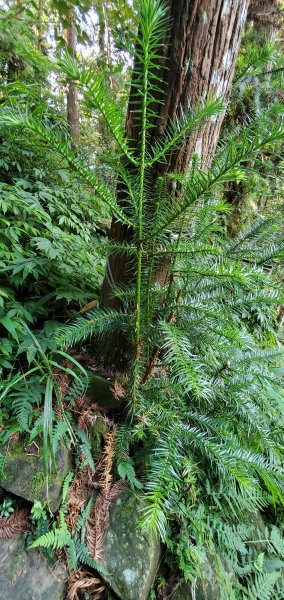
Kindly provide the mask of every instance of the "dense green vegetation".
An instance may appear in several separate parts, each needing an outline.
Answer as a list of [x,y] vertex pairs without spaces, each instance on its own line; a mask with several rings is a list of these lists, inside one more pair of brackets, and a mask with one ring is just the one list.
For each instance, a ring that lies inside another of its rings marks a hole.
[[[89,384],[88,359],[102,363],[103,347],[110,331],[123,332],[127,347],[125,372],[117,372],[112,365],[105,365],[121,392],[122,408],[113,412],[116,423],[115,479],[123,479],[134,490],[143,492],[146,502],[140,525],[161,538],[167,548],[164,560],[175,577],[183,577],[192,582],[202,575],[205,561],[213,562],[223,598],[282,599],[284,580],[283,508],[284,500],[283,441],[283,350],[278,316],[283,300],[283,227],[282,214],[284,113],[281,47],[261,41],[252,26],[247,30],[239,57],[234,86],[218,149],[210,168],[205,170],[196,154],[186,174],[169,172],[153,183],[151,179],[153,164],[165,162],[182,141],[223,110],[222,98],[205,103],[194,113],[184,114],[153,147],[148,144],[153,121],[153,98],[161,83],[157,62],[168,23],[166,6],[153,0],[140,1],[138,16],[122,2],[129,23],[128,40],[123,39],[111,1],[109,16],[116,50],[110,58],[100,55],[99,70],[85,48],[78,59],[60,48],[55,63],[50,49],[38,47],[36,35],[31,46],[27,27],[14,10],[1,9],[0,18],[11,25],[8,34],[3,28],[0,41],[1,82],[0,223],[0,315],[1,339],[0,440],[2,445],[17,435],[42,440],[47,478],[54,466],[54,456],[60,440],[76,450],[76,476],[86,465],[95,472],[91,432],[79,426],[74,409],[77,399],[85,394]],[[67,547],[70,571],[83,564],[105,575],[79,538],[92,506],[88,502],[73,532],[66,519],[70,475],[64,484],[62,505],[56,527],[41,504],[35,504],[32,514],[36,532],[28,542],[54,549]],[[99,305],[107,257],[112,252],[126,256],[129,268],[134,274],[126,287],[113,286],[113,294],[120,302],[119,309]],[[79,89],[82,126],[81,146],[74,147],[65,116],[63,81]],[[131,50],[135,55],[136,115],[139,131],[138,150],[126,136],[124,129]],[[128,227],[131,234],[121,245],[105,235],[111,217]],[[20,13],[37,25],[34,3]],[[61,375],[69,375],[69,390],[62,395]],[[269,60],[276,70],[273,77],[262,75]],[[50,3],[48,18],[63,19]],[[12,510],[8,501],[1,505],[2,517]],[[162,568],[158,585],[166,589]],[[123,193],[123,202],[116,194],[117,183]],[[228,578],[227,563],[235,574]],[[5,473],[5,453],[0,460]],[[166,268],[167,278],[158,276]]]

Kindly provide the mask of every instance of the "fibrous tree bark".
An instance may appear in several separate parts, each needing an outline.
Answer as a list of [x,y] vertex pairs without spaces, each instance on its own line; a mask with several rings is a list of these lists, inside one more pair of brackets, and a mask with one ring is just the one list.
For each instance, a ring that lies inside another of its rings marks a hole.
[[[109,18],[107,12],[107,8],[105,0],[101,0],[97,3],[96,10],[98,17],[98,39],[99,53],[97,59],[98,68],[106,71],[107,75],[106,81],[109,88],[112,89],[112,82],[113,78],[110,74],[111,60],[111,56],[110,35]],[[98,118],[96,125],[96,133],[99,139],[99,145],[102,149],[105,146],[106,142],[107,127],[104,119],[101,114]],[[96,164],[99,165],[100,161],[100,155],[99,151],[96,155]]]
[[104,0],[97,4],[96,9],[99,18],[99,22],[98,41],[100,53],[100,58],[106,66],[108,68],[110,64],[110,53],[111,55],[110,46],[110,33],[109,22],[106,7]]
[[38,0],[37,7],[37,46],[40,51],[44,53],[44,42],[42,25],[43,14],[44,4],[44,0]]
[[[263,37],[270,42],[274,42],[278,37],[280,32],[283,27],[284,11],[281,0],[251,0],[248,12],[248,20],[252,21],[254,25]],[[269,61],[266,65],[265,71],[268,77],[273,66],[273,62]]]
[[[170,29],[164,43],[163,56],[160,66],[160,76],[163,83],[162,90],[157,94],[156,104],[153,108],[157,114],[149,143],[153,145],[163,134],[168,124],[175,121],[182,113],[194,109],[208,98],[222,98],[224,103],[228,100],[242,33],[246,21],[249,0],[168,0],[170,23]],[[169,171],[184,173],[189,166],[194,153],[198,154],[204,169],[208,166],[217,146],[224,113],[209,121],[177,150],[172,153],[167,163],[156,164],[151,174],[153,185],[159,176]],[[114,285],[128,285],[133,275],[128,257],[117,252],[111,254],[108,262],[106,274],[101,293],[101,306],[119,308],[121,302],[113,296]],[[125,339],[115,334],[104,345],[104,359],[107,364],[123,365],[125,353]],[[138,146],[139,134],[139,126],[133,117],[135,105],[135,88],[131,89],[126,124],[126,136],[132,140],[133,147]],[[126,226],[114,220],[111,227],[111,238],[118,242],[131,240],[132,233]],[[120,199],[120,189],[117,197]]]
[[[66,88],[67,108],[67,118],[72,138],[73,145],[76,146],[80,143],[80,118],[78,104],[78,93],[77,88],[68,83]],[[70,54],[74,55],[76,54],[77,38],[77,33],[75,15],[70,12],[67,18],[69,25],[69,27],[65,29],[64,34],[65,39],[68,50]]]
[[254,22],[259,28],[263,30],[268,40],[273,40],[283,25],[283,9],[281,5],[281,0],[251,0],[248,13],[248,18]]
[[[248,21],[252,22],[255,33],[261,37],[262,42],[266,40],[273,43],[279,36],[280,32],[283,27],[284,12],[281,6],[281,0],[251,0],[248,11]],[[228,234],[233,237],[238,235],[240,220],[243,211],[246,191],[246,186],[244,182],[238,182],[234,181],[227,184],[226,200],[231,205],[231,213],[227,225]],[[273,61],[268,61],[264,66],[262,75],[269,80],[273,71]]]

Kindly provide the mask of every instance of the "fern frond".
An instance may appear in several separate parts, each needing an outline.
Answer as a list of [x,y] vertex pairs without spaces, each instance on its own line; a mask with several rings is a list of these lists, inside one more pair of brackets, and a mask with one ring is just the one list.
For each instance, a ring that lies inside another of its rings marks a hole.
[[163,348],[165,351],[165,362],[170,366],[171,372],[171,377],[179,382],[184,389],[185,393],[191,392],[198,397],[202,394],[202,385],[201,378],[202,364],[197,360],[192,351],[192,347],[188,338],[176,327],[166,323],[161,323],[161,330],[165,337],[165,340],[163,344]]
[[76,550],[75,544],[73,539],[70,539],[70,541],[67,547],[66,547],[68,559],[68,565],[70,570],[77,571],[78,565]]
[[217,101],[211,102],[203,107],[197,107],[194,114],[191,113],[182,115],[180,119],[177,119],[175,124],[171,123],[168,127],[167,131],[165,131],[162,141],[157,143],[151,150],[150,157],[147,161],[146,167],[149,167],[161,160],[166,160],[167,154],[183,142],[185,137],[192,135],[197,130],[205,123],[205,121],[220,113],[224,108],[220,100],[215,100]]
[[74,475],[73,471],[69,471],[64,480],[62,488],[62,502],[61,509],[64,513],[66,508],[66,507],[68,500],[68,496],[70,485],[74,476]]
[[125,135],[124,120],[123,112],[118,110],[118,106],[111,97],[108,89],[105,84],[105,80],[103,76],[96,76],[92,70],[80,69],[74,57],[66,52],[62,59],[58,60],[58,65],[72,83],[74,85],[80,89],[87,92],[85,99],[88,105],[93,108],[98,110],[102,116],[123,155],[127,158],[130,163],[137,166],[137,161],[134,157],[130,149]]
[[77,316],[77,317],[72,324],[61,327],[56,334],[56,345],[61,346],[70,347],[95,335],[100,336],[102,335],[111,328],[124,328],[126,321],[126,317],[123,313],[112,310],[96,309],[87,313],[83,316]]
[[280,574],[279,572],[274,572],[270,573],[261,573],[256,576],[254,583],[250,585],[248,589],[245,593],[244,597],[250,600],[273,600],[273,593],[275,586]]
[[92,453],[92,446],[88,437],[87,433],[81,429],[77,428],[77,436],[79,439],[79,446],[80,452],[83,456],[93,472],[95,472],[95,466],[94,459]]
[[274,526],[271,529],[270,536],[268,536],[268,546],[271,553],[280,556],[284,559],[284,541],[283,534],[281,534],[278,528]]
[[71,535],[67,528],[56,528],[41,536],[32,543],[30,547],[35,548],[40,546],[45,548],[49,548],[56,549],[62,548],[65,546],[69,546],[71,541]]
[[17,421],[23,430],[28,433],[30,432],[31,418],[34,413],[34,407],[38,407],[40,405],[42,394],[42,387],[39,379],[35,377],[27,381],[21,382],[8,396],[7,400],[11,403],[11,407]]
[[77,534],[74,537],[74,542],[77,560],[82,564],[88,566],[96,571],[104,577],[108,576],[109,574],[105,568],[97,561],[92,558],[89,553],[86,544],[82,543]]
[[79,517],[78,518],[76,522],[76,529],[79,533],[83,528],[85,528],[87,518],[89,517],[93,504],[94,499],[94,495],[92,494],[86,506]]
[[143,516],[142,520],[143,526],[147,530],[158,533],[162,540],[165,540],[167,529],[167,519],[166,512],[170,506],[168,499],[174,491],[177,485],[180,481],[180,475],[178,471],[180,455],[179,453],[180,445],[180,441],[177,428],[173,427],[168,432],[167,439],[162,439],[152,453],[151,466],[146,487],[145,497],[147,501],[147,505],[143,510]]
[[183,194],[182,199],[174,203],[167,215],[160,213],[160,222],[154,231],[155,235],[159,235],[166,230],[191,206],[199,199],[212,192],[216,187],[228,181],[237,180],[242,177],[242,163],[251,159],[257,155],[261,150],[270,146],[276,143],[281,143],[284,138],[284,129],[282,124],[277,124],[269,130],[262,129],[259,123],[259,129],[256,133],[257,122],[243,130],[240,142],[236,139],[232,139],[226,147],[224,147],[213,161],[212,167],[206,172],[196,168],[192,170]]
[[57,152],[68,161],[71,166],[94,190],[102,201],[112,210],[119,220],[131,227],[135,227],[134,223],[129,220],[117,203],[114,197],[110,191],[98,177],[90,170],[89,166],[80,161],[70,149],[68,143],[64,141],[51,131],[46,128],[40,121],[30,116],[26,116],[11,110],[2,112],[0,116],[0,122],[4,125],[8,125],[25,127],[35,134],[41,140],[46,142]]
[[53,427],[52,432],[52,443],[54,455],[56,452],[58,448],[58,444],[63,441],[66,445],[70,444],[69,429],[67,424],[65,420],[61,419],[63,420],[57,420]]
[[89,381],[88,377],[84,378],[79,377],[81,378],[74,378],[71,384],[66,392],[64,396],[64,402],[69,404],[73,407],[78,397],[83,396],[86,392],[87,386]]

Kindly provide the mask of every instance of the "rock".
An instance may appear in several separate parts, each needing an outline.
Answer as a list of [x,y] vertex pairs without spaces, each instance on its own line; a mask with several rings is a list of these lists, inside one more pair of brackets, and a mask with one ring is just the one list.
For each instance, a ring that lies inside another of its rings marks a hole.
[[0,573],[0,594],[1,600],[15,600],[15,598],[22,600],[63,600],[65,596],[64,592],[65,582],[67,574],[63,567],[58,562],[54,568],[50,568],[45,560],[37,550],[33,550],[27,551],[23,550],[20,535],[12,540],[1,540],[0,561],[1,566]]
[[56,455],[57,472],[49,476],[48,487],[48,497],[47,493],[46,478],[44,472],[43,463],[40,450],[38,456],[32,454],[28,454],[26,450],[26,443],[19,442],[15,443],[11,443],[2,450],[5,456],[4,469],[4,475],[0,479],[0,486],[5,490],[30,502],[37,500],[44,502],[49,501],[49,507],[53,513],[59,508],[61,496],[61,490],[63,482],[67,474],[71,467],[71,456],[69,451],[64,445],[59,445]]
[[125,489],[114,502],[110,511],[110,523],[103,542],[101,564],[109,574],[104,580],[121,600],[146,600],[156,575],[161,553],[161,548],[159,540],[140,531],[138,524],[141,517],[141,503],[129,490]]
[[[203,565],[203,570],[202,577],[198,578],[195,585],[189,582],[182,581],[177,586],[172,596],[171,595],[172,600],[227,600],[221,592],[216,572],[214,565],[213,558],[208,556]],[[230,564],[221,557],[219,555],[219,562],[222,564],[226,574],[226,578],[229,586],[233,583],[236,578],[233,570]]]
[[93,373],[88,370],[89,380],[89,384],[86,393],[92,400],[95,403],[101,407],[109,409],[115,409],[119,408],[121,404],[121,400],[115,398],[113,393],[111,390],[113,384],[112,380]]
[[[221,595],[220,589],[216,573],[216,569],[213,557],[208,554],[203,566],[203,571],[202,578],[198,578],[195,587],[189,582],[181,581],[176,587],[171,598],[174,600],[198,600],[223,600],[224,596]],[[254,512],[247,512],[242,514],[242,520],[246,525],[254,528],[254,533],[252,533],[252,539],[265,538],[265,523],[259,510]],[[223,569],[229,586],[236,582],[236,576],[230,562],[224,559],[221,555],[217,555],[218,562]],[[261,549],[261,544],[256,547]]]
[[195,592],[192,588],[192,584],[188,582],[182,581],[181,580],[177,586],[176,586],[172,595],[171,594],[172,600],[192,600],[194,597],[192,592]]
[[108,432],[108,426],[103,416],[98,412],[92,412],[93,416],[96,417],[95,424],[89,427],[88,431],[90,440],[92,446],[93,454],[97,456],[102,450],[102,444],[103,436]]
[[199,578],[197,581],[196,586],[188,582],[183,581],[176,589],[172,597],[172,600],[221,600],[220,589],[217,583],[217,581],[212,578],[211,581],[201,581]]
[[246,524],[249,527],[253,526],[254,527],[254,531],[252,535],[252,539],[258,539],[258,537],[264,538],[265,540],[266,536],[266,525],[260,511],[256,510],[258,511],[250,512],[246,512],[242,514],[242,522]]

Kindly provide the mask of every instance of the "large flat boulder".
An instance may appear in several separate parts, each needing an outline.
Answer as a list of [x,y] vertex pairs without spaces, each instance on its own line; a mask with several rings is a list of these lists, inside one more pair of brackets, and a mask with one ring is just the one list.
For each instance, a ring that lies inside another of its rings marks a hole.
[[109,574],[104,580],[121,600],[146,600],[156,575],[161,553],[161,546],[157,538],[142,533],[138,525],[141,515],[141,501],[135,497],[130,490],[125,489],[114,502],[110,511],[110,523],[103,542],[102,557],[100,562]]
[[56,454],[56,460],[57,472],[49,476],[48,481],[48,487],[44,470],[40,447],[37,454],[29,454],[29,448],[27,451],[27,444],[23,442],[18,442],[7,445],[3,452],[5,456],[4,469],[4,474],[0,479],[0,487],[9,492],[30,502],[37,500],[44,502],[49,502],[49,506],[52,512],[55,512],[59,507],[61,499],[61,491],[63,482],[68,472],[71,468],[71,457],[70,452],[64,445],[59,445]]
[[46,561],[37,550],[32,550],[24,551],[22,542],[19,536],[12,540],[1,540],[0,559],[0,594],[1,600],[62,600],[66,597],[64,591],[67,574],[64,568],[58,562],[53,568],[48,565]]

